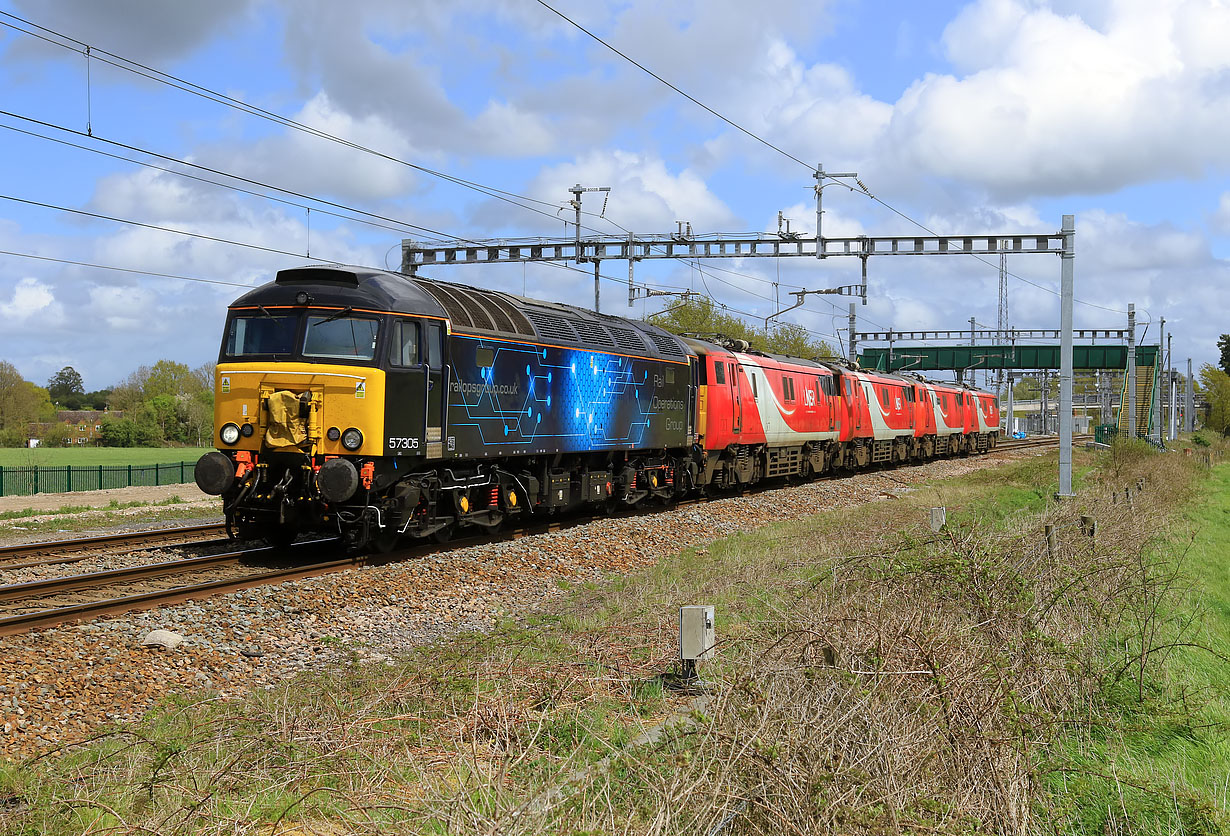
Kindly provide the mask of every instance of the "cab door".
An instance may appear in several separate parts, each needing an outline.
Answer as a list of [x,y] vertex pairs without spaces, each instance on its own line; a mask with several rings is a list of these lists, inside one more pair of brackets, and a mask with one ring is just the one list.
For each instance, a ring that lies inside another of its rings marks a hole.
[[729,363],[727,370],[727,379],[730,387],[732,408],[732,432],[741,434],[743,413],[739,375],[739,366],[734,363]]
[[422,348],[423,321],[419,319],[396,317],[390,323],[386,354],[387,368],[386,377],[385,440],[386,456],[423,456],[426,451],[424,405],[427,399],[427,380]]
[[[423,326],[423,374],[426,392],[423,407],[427,455],[432,458],[440,458],[445,452],[443,442],[447,427],[446,413],[447,407],[447,390],[451,370],[447,361],[447,344],[443,322],[428,319]],[[453,452],[451,443],[447,452]]]

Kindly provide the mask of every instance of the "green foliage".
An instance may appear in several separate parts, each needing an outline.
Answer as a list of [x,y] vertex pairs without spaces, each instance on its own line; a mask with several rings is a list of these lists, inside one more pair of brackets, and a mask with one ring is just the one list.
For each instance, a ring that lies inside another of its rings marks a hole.
[[129,447],[152,446],[158,444],[162,439],[159,428],[154,424],[129,418],[114,418],[106,415],[102,421],[99,436],[101,445],[109,447]]
[[72,434],[72,430],[67,424],[60,422],[56,422],[49,425],[42,433],[40,437],[41,446],[62,447],[71,442]]
[[1222,435],[1230,434],[1230,374],[1206,363],[1201,368],[1199,375],[1208,405],[1204,418],[1204,423],[1207,428]]
[[647,321],[673,333],[694,335],[704,339],[711,339],[718,336],[746,341],[756,350],[804,358],[835,357],[834,349],[827,343],[816,339],[802,326],[792,323],[783,323],[764,329],[750,325],[741,319],[718,309],[712,300],[703,298],[695,301],[689,300],[650,315]]
[[174,361],[160,360],[152,366],[141,366],[110,393],[110,407],[125,412],[124,420],[132,423],[114,427],[111,436],[104,435],[103,444],[110,446],[144,446],[169,442],[202,445],[212,436],[213,406],[213,364],[209,363],[195,369]]
[[24,446],[28,433],[28,423],[50,420],[54,412],[47,390],[25,380],[11,363],[0,361],[0,429],[5,446]]
[[1217,343],[1220,357],[1219,362],[1219,366],[1222,372],[1230,375],[1230,334],[1222,334],[1219,338]]
[[[67,409],[77,409],[85,393],[82,376],[71,366],[66,366],[52,376],[48,382],[47,391],[54,402],[63,406]],[[76,405],[71,405],[67,402],[71,399]]]

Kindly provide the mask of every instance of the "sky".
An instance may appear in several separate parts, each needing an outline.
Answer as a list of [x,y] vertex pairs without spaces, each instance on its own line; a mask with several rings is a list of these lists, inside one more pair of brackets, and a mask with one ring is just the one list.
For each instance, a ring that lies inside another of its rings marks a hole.
[[[286,267],[329,262],[398,269],[401,242],[573,236],[570,186],[611,187],[583,197],[583,235],[664,234],[685,222],[698,234],[775,234],[781,212],[796,233],[815,235],[814,167],[857,174],[867,193],[832,185],[824,189],[824,236],[1058,232],[1065,214],[1076,216],[1076,327],[1122,328],[1131,302],[1151,343],[1164,317],[1177,364],[1215,362],[1217,335],[1230,330],[1230,6],[1225,0],[980,0],[969,2],[769,0],[750,9],[743,0],[211,0],[0,0],[0,356],[40,386],[66,364],[79,370],[89,390],[115,385],[138,366],[167,358],[195,367],[216,359],[226,304]],[[998,258],[871,258],[867,306],[858,306],[858,330],[991,328],[998,320]],[[793,303],[791,292],[858,282],[858,258],[639,262],[636,283],[658,291],[693,290],[753,322]],[[424,276],[592,306],[592,266],[532,265],[434,266]],[[1016,255],[1007,261],[1009,323],[1016,328],[1058,328],[1060,263],[1055,255]],[[782,317],[837,345],[846,340],[847,298],[815,295]],[[602,262],[604,312],[640,317],[677,302],[670,296],[627,303],[627,262]]]

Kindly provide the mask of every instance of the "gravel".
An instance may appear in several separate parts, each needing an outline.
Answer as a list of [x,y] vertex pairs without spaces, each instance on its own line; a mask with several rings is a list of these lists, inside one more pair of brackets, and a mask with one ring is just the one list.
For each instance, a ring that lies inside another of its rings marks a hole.
[[[769,523],[891,497],[910,490],[910,485],[994,466],[1017,454],[998,453],[983,457],[951,460],[788,487],[634,517],[603,519],[523,539],[459,548],[416,561],[359,569],[17,636],[0,639],[0,758],[20,759],[87,736],[102,726],[136,719],[169,692],[232,698],[306,671],[341,662],[386,663],[409,647],[434,642],[463,631],[487,629],[504,614],[527,614],[561,593],[559,581],[598,580],[612,573],[630,573],[681,550]],[[146,636],[154,630],[169,630],[185,639],[173,650],[142,646]],[[112,555],[111,568],[126,564]]]

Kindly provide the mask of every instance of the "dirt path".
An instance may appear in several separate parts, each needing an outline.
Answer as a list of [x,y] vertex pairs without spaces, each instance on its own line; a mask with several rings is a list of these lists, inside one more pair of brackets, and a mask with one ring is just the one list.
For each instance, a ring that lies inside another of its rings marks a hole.
[[0,497],[0,512],[28,510],[43,511],[54,511],[66,506],[86,506],[95,508],[108,507],[113,501],[121,504],[133,502],[153,503],[167,500],[175,496],[187,502],[203,501],[212,498],[200,491],[194,482],[185,484],[157,486],[142,486],[81,492],[37,494],[28,496],[16,496]]

